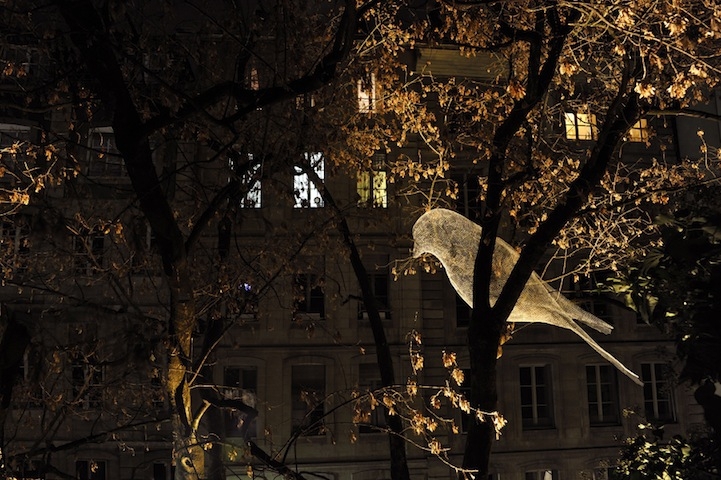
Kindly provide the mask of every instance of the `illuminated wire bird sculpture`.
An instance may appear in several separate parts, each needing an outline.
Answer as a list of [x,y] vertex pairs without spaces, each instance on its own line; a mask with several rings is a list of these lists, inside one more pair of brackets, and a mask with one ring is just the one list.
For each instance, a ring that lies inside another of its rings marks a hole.
[[[481,235],[481,227],[458,213],[444,209],[434,209],[423,214],[416,222],[412,230],[414,242],[414,258],[426,253],[435,256],[442,264],[452,285],[461,298],[472,308],[473,302],[473,279],[474,267]],[[594,341],[591,337],[577,322],[582,323],[604,334],[609,334],[613,327],[580,307],[553,289],[534,272],[529,279],[508,319],[511,323],[538,322],[553,325],[571,330],[579,336],[604,358],[639,385],[643,385],[639,377]],[[492,260],[492,276],[490,288],[490,301],[493,306],[519,257],[518,253],[507,243],[498,237]]]

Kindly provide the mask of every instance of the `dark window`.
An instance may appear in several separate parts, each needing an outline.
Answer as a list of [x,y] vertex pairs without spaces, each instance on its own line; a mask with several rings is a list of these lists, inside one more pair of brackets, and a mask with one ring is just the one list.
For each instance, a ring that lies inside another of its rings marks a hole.
[[547,470],[543,470],[525,471],[525,480],[559,480],[559,473],[557,470],[545,469]]
[[468,327],[470,323],[472,312],[472,308],[455,292],[455,305],[456,323],[456,327]]
[[314,274],[299,274],[295,276],[294,289],[295,304],[293,309],[297,313],[311,315],[316,315],[323,319],[325,312],[325,298],[321,280],[319,276]]
[[88,176],[95,177],[117,177],[125,175],[125,169],[122,157],[116,147],[114,134],[112,128],[108,127],[92,129],[89,134],[88,157]]
[[550,428],[554,426],[550,366],[544,365],[542,366],[528,366],[520,368],[520,380],[521,402],[522,424],[524,429],[545,428]]
[[[471,389],[471,369],[463,369],[464,377],[464,381],[459,387],[459,392],[463,395],[466,400],[470,401]],[[461,411],[461,432],[467,432],[476,413],[466,413]]]
[[461,214],[468,218],[474,218],[474,209],[478,206],[481,190],[477,174],[456,173],[451,175],[451,180],[457,189],[455,205],[455,210]]
[[103,402],[103,394],[105,375],[105,367],[98,364],[97,360],[92,356],[77,355],[72,364],[71,372],[72,378],[73,398],[81,404],[82,408],[88,409],[101,407]]
[[292,414],[291,418],[293,432],[300,432],[304,435],[321,435],[325,433],[324,422],[325,410],[324,406],[325,394],[325,365],[315,364],[293,365],[291,375],[291,394]]
[[588,401],[589,420],[591,425],[599,425],[618,424],[620,420],[619,413],[619,406],[616,373],[616,369],[610,365],[587,365],[586,370]]
[[676,421],[673,394],[669,380],[671,378],[669,365],[665,363],[643,363],[641,366],[641,376],[644,383],[644,401],[645,415],[648,420],[662,422],[672,422]]
[[[377,269],[372,271],[369,269],[368,273],[371,289],[379,310],[382,319],[391,319],[389,287],[390,285],[388,272],[385,269],[389,259],[386,257],[379,261]],[[367,319],[367,312],[363,303],[360,302],[359,319]]]
[[[256,408],[257,398],[257,390],[258,376],[256,367],[234,366],[228,366],[224,368],[223,377],[223,384],[222,393],[225,398],[242,400],[244,404],[252,408]],[[252,417],[250,425],[246,426],[245,423],[250,417],[245,413],[238,410],[232,410],[228,409],[224,411],[225,413],[225,419],[226,435],[230,437],[257,437],[257,419]]]
[[92,275],[103,268],[103,259],[105,247],[105,234],[99,229],[94,229],[90,231],[82,229],[74,235],[72,239],[73,244],[74,266],[76,274],[81,275]]
[[1,222],[0,241],[1,254],[3,259],[2,264],[13,273],[20,274],[24,273],[27,267],[28,257],[30,250],[29,246],[30,230],[26,219],[19,216],[15,216]]
[[[376,364],[359,364],[359,386],[360,394],[363,395],[362,400],[359,406],[362,413],[361,423],[359,423],[359,433],[376,433],[382,430],[385,426],[385,421],[382,404],[382,400],[378,399],[382,385],[379,368]],[[372,402],[371,395],[373,395],[376,401]]]
[[79,480],[106,480],[106,461],[84,460],[78,460],[76,463],[76,478]]

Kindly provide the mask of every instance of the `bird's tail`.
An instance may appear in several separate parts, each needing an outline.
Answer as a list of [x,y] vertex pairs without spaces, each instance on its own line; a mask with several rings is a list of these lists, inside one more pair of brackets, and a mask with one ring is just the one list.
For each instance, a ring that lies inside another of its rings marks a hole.
[[570,317],[604,334],[610,334],[613,329],[613,326],[582,308],[546,284],[547,289],[559,306],[561,311],[563,311]]
[[612,355],[595,342],[587,332],[581,327],[573,322],[570,323],[574,326],[570,329],[578,335],[606,360],[607,360],[626,376],[640,386],[644,386],[638,375],[633,372],[624,365]]

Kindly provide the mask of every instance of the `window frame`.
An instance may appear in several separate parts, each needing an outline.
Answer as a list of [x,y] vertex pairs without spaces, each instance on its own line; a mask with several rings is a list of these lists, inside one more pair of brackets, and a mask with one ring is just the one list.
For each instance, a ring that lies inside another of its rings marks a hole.
[[[326,205],[320,191],[307,173],[305,173],[301,167],[294,165],[293,187],[294,209],[307,209],[322,208]],[[325,181],[325,158],[322,152],[305,152],[302,157],[306,163],[315,173],[321,181]]]
[[[551,429],[555,428],[555,419],[552,374],[552,369],[550,364],[525,364],[519,366],[519,384],[522,430]],[[523,379],[523,373],[524,369],[529,369],[530,379],[530,384],[524,384]],[[524,389],[530,390],[530,403],[524,403]],[[545,407],[549,413],[543,417],[539,412],[541,407]],[[543,372],[543,383],[538,383],[539,372]],[[526,413],[530,407],[530,418]],[[542,395],[544,403],[540,402]]]
[[362,114],[369,114],[377,113],[378,109],[378,97],[376,75],[372,71],[367,78],[362,78],[357,80],[357,93],[356,93],[358,112]]
[[100,228],[95,228],[91,229],[81,228],[78,232],[73,232],[72,240],[73,268],[76,274],[86,276],[93,276],[103,269],[105,264],[106,242],[106,236]]
[[88,130],[87,139],[87,178],[113,178],[118,179],[127,177],[127,172],[125,166],[124,160],[116,146],[115,137],[113,127],[93,127]]
[[[106,480],[107,476],[107,461],[103,460],[85,459],[79,459],[75,461],[76,478],[79,480]],[[98,470],[93,471],[93,465],[97,466]]]
[[[671,367],[665,362],[650,361],[641,363],[641,379],[644,384],[643,388],[644,414],[647,420],[651,421],[669,423],[675,423],[677,419],[676,404],[674,392],[671,386],[668,373]],[[660,407],[661,403],[667,404],[668,416],[661,415],[661,411]],[[649,414],[649,407],[650,406],[651,414]]]
[[[609,364],[605,363],[585,364],[586,380],[587,404],[590,426],[597,426],[620,425],[620,405],[617,373],[616,368]],[[593,383],[589,374],[589,369],[593,369]],[[608,413],[604,413],[604,405],[609,407]],[[608,381],[602,381],[604,372]]]
[[[290,390],[291,397],[290,401],[291,411],[291,433],[306,437],[325,437],[326,427],[325,395],[328,390],[328,383],[329,367],[324,363],[314,362],[292,363],[290,374],[291,381]],[[320,376],[311,380],[318,385],[303,385],[296,374],[300,368],[318,367],[322,369],[322,382]],[[322,389],[317,388],[322,383]]]
[[[377,364],[371,363],[358,363],[358,387],[360,395],[366,396],[363,405],[364,408],[369,408],[370,403],[368,395],[373,395],[383,388],[379,369]],[[378,402],[374,409],[370,409],[368,421],[358,424],[358,433],[362,435],[383,433],[387,427],[383,410],[382,402]]]
[[564,112],[564,134],[566,139],[570,141],[594,141],[598,139],[598,128],[596,115],[587,109],[568,112]]
[[626,141],[634,143],[645,143],[649,141],[650,137],[650,128],[647,118],[640,118],[635,124],[630,127],[627,133],[626,137]]
[[382,153],[378,153],[373,156],[371,168],[357,172],[356,191],[359,197],[358,206],[364,208],[378,208],[383,209],[388,208],[388,174],[385,168],[386,158],[386,154]]
[[[248,406],[252,408],[256,408],[259,376],[258,367],[254,365],[241,364],[223,365],[223,380],[222,387],[219,389],[222,396],[229,399],[240,399]],[[223,410],[226,437],[232,437],[255,438],[258,436],[258,419],[257,415],[252,419],[250,425],[245,429],[243,423],[247,417],[245,413],[230,409]],[[229,371],[237,371],[237,378],[236,385],[228,385],[233,382],[229,376]]]
[[311,272],[296,273],[293,277],[293,314],[296,320],[299,316],[320,319],[325,319],[326,307],[323,275]]

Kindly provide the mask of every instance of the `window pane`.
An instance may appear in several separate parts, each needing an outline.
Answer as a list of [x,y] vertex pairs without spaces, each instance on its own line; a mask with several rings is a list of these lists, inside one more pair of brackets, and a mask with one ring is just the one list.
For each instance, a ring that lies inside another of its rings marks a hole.
[[325,378],[325,366],[314,364],[305,364],[292,366],[291,379],[292,427],[294,432],[302,431],[304,435],[322,435],[325,431],[323,423],[324,416]]
[[[295,208],[316,208],[323,207],[324,203],[320,192],[315,184],[307,174],[303,173],[303,169],[295,165],[294,186]],[[324,159],[322,153],[318,152],[312,153],[303,153],[304,159],[315,173],[320,181],[324,180]]]

